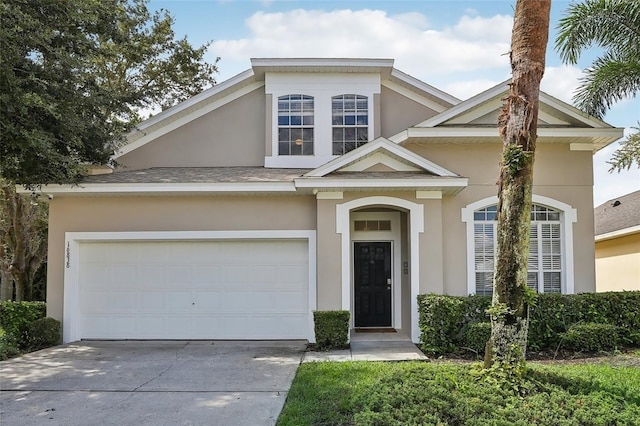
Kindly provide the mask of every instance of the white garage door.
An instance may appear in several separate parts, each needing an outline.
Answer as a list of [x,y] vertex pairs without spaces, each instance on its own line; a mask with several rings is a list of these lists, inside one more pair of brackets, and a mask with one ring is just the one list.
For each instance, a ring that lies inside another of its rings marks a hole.
[[80,248],[79,291],[79,330],[81,338],[134,339],[305,339],[309,333],[308,285],[309,275],[308,244],[306,240],[235,240],[220,241],[81,242]]

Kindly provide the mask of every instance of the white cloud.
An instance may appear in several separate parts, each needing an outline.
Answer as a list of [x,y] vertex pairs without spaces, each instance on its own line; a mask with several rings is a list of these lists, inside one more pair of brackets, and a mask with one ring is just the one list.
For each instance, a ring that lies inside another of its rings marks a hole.
[[442,90],[455,96],[460,99],[464,100],[491,88],[500,83],[508,78],[507,76],[502,80],[482,79],[453,82],[446,84],[441,87]]
[[[219,67],[226,73],[225,67],[239,61],[246,66],[250,57],[382,57],[395,59],[398,68],[416,77],[428,81],[432,75],[443,75],[453,72],[474,72],[496,69],[508,69],[508,53],[511,27],[511,17],[500,15],[487,18],[476,16],[463,16],[453,27],[437,30],[429,27],[429,17],[417,12],[391,16],[382,10],[338,10],[330,11],[298,9],[284,12],[257,12],[245,21],[249,34],[246,38],[214,41],[210,49],[216,56],[223,57]],[[234,68],[229,76],[241,71]]]
[[546,67],[544,76],[541,82],[541,90],[567,103],[572,104],[572,97],[578,85],[578,80],[582,75],[582,70],[574,66],[564,65],[557,67]]

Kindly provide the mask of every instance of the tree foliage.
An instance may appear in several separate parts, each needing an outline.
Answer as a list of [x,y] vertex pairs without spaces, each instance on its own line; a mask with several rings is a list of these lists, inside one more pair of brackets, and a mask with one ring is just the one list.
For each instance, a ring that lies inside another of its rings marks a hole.
[[0,179],[0,300],[28,301],[33,299],[34,282],[36,281],[36,275],[46,259],[47,247],[47,203],[39,203],[28,196],[16,194],[15,186]]
[[611,161],[607,161],[611,166],[609,172],[625,170],[629,170],[635,161],[638,168],[640,168],[640,122],[638,122],[638,127],[632,128],[635,130],[626,140],[621,142],[621,147],[614,152]]
[[167,11],[151,13],[147,7],[147,0],[14,0],[0,3],[2,25],[0,31],[0,130],[2,137],[0,148],[0,177],[34,188],[44,183],[67,183],[77,181],[83,172],[83,163],[106,164],[126,133],[139,119],[140,109],[156,106],[167,108],[215,83],[216,62],[209,64],[203,59],[209,44],[195,48],[185,39],[176,39],[172,28],[173,20]]
[[173,19],[167,11],[149,12],[146,0],[0,0],[0,187],[0,272],[4,299],[30,300],[34,280],[46,252],[46,210],[29,198],[15,193],[14,184],[18,183],[32,189],[48,183],[74,183],[82,176],[85,164],[106,164],[129,130],[141,119],[141,111],[158,107],[165,109],[200,92],[215,82],[217,57],[212,64],[204,61],[209,44],[193,47],[186,38],[177,39],[173,30]]
[[[586,70],[574,97],[574,104],[595,117],[602,118],[611,106],[621,100],[636,96],[640,90],[640,0],[586,0],[581,3],[571,5],[558,25],[559,34],[556,40],[556,49],[565,63],[576,64],[582,52],[593,46],[600,46],[605,51]],[[613,155],[610,172],[629,169],[634,162],[640,167],[640,130],[636,127],[634,132]]]

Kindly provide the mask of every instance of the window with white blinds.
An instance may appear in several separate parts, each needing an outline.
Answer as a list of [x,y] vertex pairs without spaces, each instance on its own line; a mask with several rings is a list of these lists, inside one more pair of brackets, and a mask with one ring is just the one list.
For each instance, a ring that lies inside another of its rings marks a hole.
[[[533,204],[531,214],[530,238],[527,285],[536,291],[542,293],[560,293],[562,289],[563,244],[561,235],[561,212],[541,205]],[[496,246],[497,209],[496,204],[485,208],[474,211],[474,239],[475,289],[477,295],[491,295]]]

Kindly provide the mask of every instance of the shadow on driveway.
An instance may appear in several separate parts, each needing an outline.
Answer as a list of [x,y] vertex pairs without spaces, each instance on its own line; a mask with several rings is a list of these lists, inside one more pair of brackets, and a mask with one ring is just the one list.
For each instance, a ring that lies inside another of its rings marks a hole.
[[277,419],[305,349],[304,341],[258,341],[250,342],[228,341],[83,341],[47,349],[0,363],[0,422],[4,425],[86,425],[90,424],[111,425],[273,425]]

